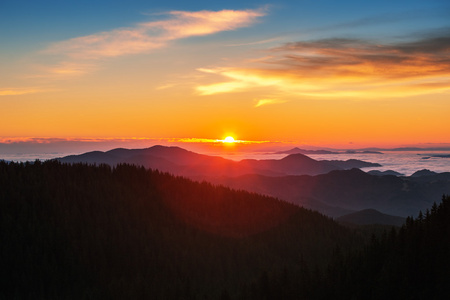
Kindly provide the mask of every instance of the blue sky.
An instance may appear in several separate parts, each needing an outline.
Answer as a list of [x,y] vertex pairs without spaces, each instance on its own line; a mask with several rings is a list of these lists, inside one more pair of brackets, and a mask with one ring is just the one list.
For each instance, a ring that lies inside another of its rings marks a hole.
[[263,2],[257,1],[109,1],[1,1],[0,6],[1,39],[13,39],[20,40],[25,39],[34,40],[40,38],[44,41],[57,40],[130,25],[148,20],[152,14],[174,10],[196,11],[200,10],[243,9],[253,9],[266,6],[270,11],[268,18],[271,22],[264,22],[267,29],[272,28],[273,32],[303,30],[343,24],[353,21],[367,21],[366,26],[387,23],[391,24],[391,32],[378,32],[387,36],[398,30],[419,30],[424,28],[449,25],[445,20],[449,15],[450,3],[444,0],[412,1],[341,1],[319,0]]

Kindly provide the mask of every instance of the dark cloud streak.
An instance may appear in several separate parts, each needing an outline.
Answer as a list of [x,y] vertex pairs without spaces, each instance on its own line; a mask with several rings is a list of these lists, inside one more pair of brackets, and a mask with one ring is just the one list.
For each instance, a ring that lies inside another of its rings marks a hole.
[[[287,43],[280,47],[271,49],[270,52],[277,55],[266,63],[274,65],[281,65],[292,71],[296,70],[301,73],[306,71],[340,75],[355,73],[366,73],[387,78],[392,76],[397,77],[426,76],[430,74],[442,73],[444,75],[449,75],[450,69],[450,35],[436,36],[406,42],[388,43],[384,44],[362,39],[355,39],[337,38]],[[360,70],[356,69],[359,65]]]

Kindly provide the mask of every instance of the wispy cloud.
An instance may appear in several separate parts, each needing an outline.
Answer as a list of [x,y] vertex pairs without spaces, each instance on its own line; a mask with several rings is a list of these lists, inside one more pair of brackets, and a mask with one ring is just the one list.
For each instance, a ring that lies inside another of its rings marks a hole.
[[232,10],[188,12],[184,11],[172,11],[167,13],[168,19],[142,23],[126,28],[121,28],[113,30],[75,38],[55,43],[43,51],[43,54],[54,55],[62,58],[57,66],[49,68],[48,71],[56,74],[67,75],[82,74],[90,70],[94,61],[102,59],[133,54],[146,53],[159,48],[165,47],[172,41],[179,39],[197,36],[204,36],[248,26],[256,22],[258,18],[267,14],[263,8],[254,10]]
[[176,84],[172,83],[169,83],[156,87],[156,90],[163,90],[172,88],[176,86]]
[[[152,143],[152,144],[159,143],[223,143],[225,140],[206,138],[159,138],[137,137],[69,137],[65,138],[51,137],[0,137],[0,145],[17,144],[46,144],[69,143],[107,143],[114,142],[118,143],[122,142],[129,143],[133,142]],[[253,140],[235,140],[234,143],[253,144],[269,143],[269,141]]]
[[0,96],[14,96],[21,95],[38,93],[46,91],[46,90],[41,89],[37,88],[8,88],[4,89],[0,89]]
[[277,38],[274,38],[262,40],[252,42],[242,43],[233,44],[225,45],[228,47],[237,47],[242,46],[257,45],[269,43],[275,42],[280,40],[281,38],[279,37],[275,37]]
[[[218,139],[198,138],[173,138],[168,140],[170,141],[168,142],[190,143],[197,143],[216,144],[220,144],[227,143],[227,141],[223,139]],[[272,143],[271,141],[257,140],[233,140],[232,144],[233,143],[240,144],[259,144]]]
[[370,41],[355,39],[328,39],[290,43],[267,50],[272,54],[256,66],[252,65],[251,68],[232,68],[200,69],[200,71],[217,74],[227,78],[227,81],[198,86],[197,91],[202,95],[211,95],[219,93],[244,91],[254,88],[269,87],[286,95],[297,95],[321,97],[358,97],[365,98],[398,97],[437,93],[450,91],[450,39],[448,35],[399,43],[383,44]]
[[47,72],[57,75],[74,76],[81,75],[92,71],[96,69],[97,69],[95,65],[91,63],[87,63],[73,62],[75,61],[69,62],[70,61],[66,62],[62,62],[56,65],[46,68]]
[[100,142],[105,142],[112,141],[116,142],[121,141],[149,140],[153,141],[156,139],[144,138],[117,137],[109,138],[101,137],[97,138],[93,138],[89,137],[85,138],[81,137],[68,137],[64,138],[52,137],[0,137],[0,144],[16,144],[20,143],[39,144],[47,144],[69,142],[93,142],[91,143]]
[[259,107],[267,105],[276,104],[284,103],[287,101],[285,100],[273,98],[264,98],[266,99],[261,99],[257,100],[257,101],[254,107]]
[[198,93],[201,95],[211,95],[221,93],[242,91],[251,88],[275,86],[282,83],[283,79],[276,76],[266,76],[263,74],[265,70],[251,69],[225,68],[209,69],[202,68],[197,70],[202,72],[221,75],[232,80],[228,81],[205,85],[201,85],[196,88]]

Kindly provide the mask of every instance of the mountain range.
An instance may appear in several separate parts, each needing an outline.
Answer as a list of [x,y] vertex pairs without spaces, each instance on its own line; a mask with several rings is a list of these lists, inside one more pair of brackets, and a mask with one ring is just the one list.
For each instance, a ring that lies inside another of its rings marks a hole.
[[289,155],[281,159],[268,159],[262,160],[250,159],[246,159],[239,161],[235,161],[216,156],[204,155],[189,151],[179,147],[169,147],[157,145],[146,149],[127,149],[119,148],[104,152],[98,151],[89,152],[79,155],[73,155],[56,159],[62,162],[71,163],[79,162],[90,163],[116,165],[120,163],[126,163],[138,165],[196,179],[204,179],[221,176],[234,177],[249,174],[254,174],[270,176],[303,175],[313,175],[324,174],[334,170],[342,170],[354,168],[372,167],[376,167],[381,165],[352,159],[345,161],[318,161],[299,153]]
[[216,156],[210,156],[196,153],[177,147],[155,146],[145,149],[115,149],[104,152],[96,151],[56,159],[66,163],[88,163],[116,165],[123,163],[132,164],[175,174],[197,180],[203,180],[237,189],[245,190],[275,197],[322,213],[335,218],[358,211],[368,209],[375,209],[384,214],[403,217],[417,215],[420,210],[424,211],[432,205],[433,201],[450,192],[450,173],[436,173],[421,171],[409,177],[402,177],[378,173],[374,175],[363,172],[358,168],[380,165],[358,160],[336,161],[318,161],[300,153],[288,155],[281,159],[267,159],[263,160],[249,159],[235,161]]
[[348,150],[344,151],[332,150],[316,149],[318,150],[307,149],[303,149],[296,147],[293,148],[289,150],[275,152],[275,154],[308,154],[306,155],[313,154],[362,154],[360,153],[367,154],[382,154],[384,153],[378,151],[364,150]]
[[333,217],[338,217],[353,212],[371,208],[390,215],[405,217],[412,215],[416,216],[420,210],[424,211],[432,205],[435,199],[439,199],[442,195],[450,193],[450,173],[442,173],[434,175],[418,177],[377,176],[366,173],[358,169],[338,170],[315,176],[295,176],[273,177],[258,175],[247,175],[236,178],[222,178],[215,183],[272,196],[312,209]]

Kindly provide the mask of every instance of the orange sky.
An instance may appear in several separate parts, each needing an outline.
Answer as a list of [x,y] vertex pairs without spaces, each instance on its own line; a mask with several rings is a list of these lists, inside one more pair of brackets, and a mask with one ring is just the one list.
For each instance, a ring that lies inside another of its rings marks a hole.
[[[422,33],[414,27],[414,18],[404,18],[393,22],[392,32],[378,31],[389,8],[387,1],[376,14],[365,10],[362,15],[338,12],[327,26],[313,23],[297,23],[288,10],[303,11],[290,1],[279,7],[270,6],[236,9],[170,10],[160,13],[137,15],[135,21],[112,23],[104,28],[93,25],[82,30],[58,31],[57,26],[44,37],[32,39],[27,47],[16,48],[12,32],[8,37],[12,47],[0,51],[0,60],[3,71],[0,75],[0,138],[33,138],[92,139],[131,138],[163,139],[178,138],[222,139],[229,135],[244,141],[265,141],[291,145],[302,144],[359,148],[372,146],[385,147],[431,143],[450,143],[450,46],[448,18],[432,22],[424,15],[415,20],[422,25]],[[275,23],[285,15],[286,21]]]

